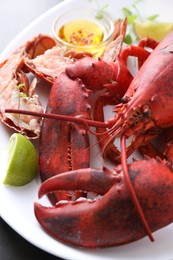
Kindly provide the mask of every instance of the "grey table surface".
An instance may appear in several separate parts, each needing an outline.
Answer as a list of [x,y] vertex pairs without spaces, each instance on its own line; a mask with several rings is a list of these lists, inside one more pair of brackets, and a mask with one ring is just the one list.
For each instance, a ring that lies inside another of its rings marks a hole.
[[[62,0],[8,0],[0,0],[0,53],[1,53],[14,37],[18,34],[28,25],[35,19],[44,12],[55,5],[61,2]],[[48,259],[52,260],[56,259],[61,259],[45,252],[38,248],[37,248],[28,242],[14,231],[13,229],[6,224],[4,220],[0,216],[0,260],[15,260],[44,259],[44,260]]]

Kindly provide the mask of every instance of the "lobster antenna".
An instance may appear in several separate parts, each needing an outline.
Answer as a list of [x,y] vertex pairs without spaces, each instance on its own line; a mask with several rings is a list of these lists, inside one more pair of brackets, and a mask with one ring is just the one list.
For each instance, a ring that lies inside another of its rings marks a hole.
[[90,129],[89,126],[103,128],[108,128],[110,127],[110,123],[109,121],[105,122],[87,119],[74,116],[64,115],[60,114],[48,113],[42,112],[44,113],[34,111],[24,110],[7,108],[6,110],[5,108],[5,113],[21,114],[26,115],[31,115],[37,117],[44,118],[48,118],[58,120],[66,121],[84,125],[88,131],[92,134],[96,136],[103,136],[108,133],[111,134],[114,130],[115,126],[111,127],[109,130],[105,130],[105,132],[99,133]]
[[130,178],[128,171],[127,163],[126,152],[126,139],[125,135],[122,135],[120,140],[121,150],[121,158],[122,168],[124,173],[124,177],[126,182],[129,189],[130,194],[133,202],[135,206],[139,217],[148,236],[153,243],[154,241],[154,237],[153,239],[152,233],[149,227],[143,211],[139,202],[132,184]]
[[92,120],[78,117],[72,116],[63,115],[50,113],[43,113],[32,111],[16,109],[5,109],[5,113],[22,114],[27,115],[31,115],[36,117],[40,117],[54,119],[59,120],[72,122],[84,125],[89,129],[88,125],[89,126],[105,128],[109,126],[109,123],[105,122],[97,121]]

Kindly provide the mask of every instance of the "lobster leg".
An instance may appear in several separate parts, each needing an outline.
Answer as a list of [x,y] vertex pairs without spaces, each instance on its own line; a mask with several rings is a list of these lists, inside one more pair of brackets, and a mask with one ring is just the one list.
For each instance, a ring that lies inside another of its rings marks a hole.
[[147,37],[143,39],[138,43],[138,46],[143,48],[146,47],[153,49],[154,49],[158,46],[159,42],[158,42],[153,39]]
[[171,127],[166,129],[162,132],[161,137],[163,144],[162,146],[164,147],[163,151],[163,155],[165,159],[172,163],[173,161],[173,128]]
[[138,141],[144,145],[140,145],[138,149],[143,155],[147,155],[152,158],[156,158],[157,157],[164,159],[164,157],[167,161],[172,162],[173,160],[173,129],[171,128],[169,128],[162,131],[158,137],[158,133],[157,133],[154,135],[146,135],[145,142],[144,140],[140,142],[141,141]]
[[[104,95],[98,98],[94,106],[93,117],[94,120],[100,121],[104,122],[104,112],[103,108],[107,105],[115,104],[115,102],[112,97]],[[106,148],[102,154],[103,157],[106,158],[110,159],[112,161],[117,163],[118,162],[117,158],[119,154],[119,151],[115,146],[113,142],[111,142]],[[96,127],[96,132],[98,133],[97,137],[99,146],[100,146],[101,150],[105,147],[105,144],[109,138],[109,134],[106,133],[104,128]]]
[[173,161],[173,128],[169,128],[162,131],[163,132],[159,135],[159,139],[157,137],[156,142],[156,143],[159,141],[159,147],[149,141],[150,141],[154,138],[150,138],[152,139],[147,141],[149,142],[149,143],[145,145],[141,145],[139,148],[139,150],[142,154],[147,155],[153,158],[156,158],[156,156],[163,159],[163,158],[172,163]]
[[166,147],[164,155],[170,162],[173,162],[173,144],[171,141]]
[[[152,50],[156,48],[159,43],[156,41],[150,38],[147,37],[143,39],[139,42],[138,46],[143,48],[148,47],[146,48],[151,48]],[[138,58],[138,67],[139,69],[142,65],[144,61],[143,59]]]
[[[99,247],[114,246],[128,243],[140,239],[146,235],[133,203],[130,196],[126,181],[125,182],[121,164],[114,169],[113,176],[109,176],[107,181],[107,172],[103,170],[99,172],[100,178],[98,185],[107,186],[104,192],[106,192],[101,198],[92,201],[84,199],[73,202],[59,202],[54,208],[46,207],[36,203],[34,207],[36,216],[43,229],[56,239],[69,244],[85,247]],[[173,174],[170,166],[161,160],[149,159],[151,160],[136,161],[128,166],[129,175],[139,201],[152,232],[165,226],[173,221],[172,213],[173,209],[172,199],[173,193]],[[74,183],[74,188],[87,190],[91,189],[98,192],[100,190],[93,187],[97,186],[95,177],[91,170],[86,170],[87,172],[84,178],[83,172],[78,171],[70,173],[69,176],[65,173],[49,180],[49,184],[45,187],[40,189],[42,195],[49,190],[49,186],[53,185],[56,177],[57,187],[63,189],[63,187],[72,189],[72,184],[68,181],[71,175],[78,174],[77,179]],[[73,176],[72,180],[77,178]],[[87,179],[85,182],[82,178]],[[110,190],[106,191],[107,187]]]
[[[90,156],[89,145],[89,140],[87,131],[82,128],[82,127],[69,122],[65,122],[54,120],[49,119],[45,119],[43,123],[40,139],[40,154],[39,158],[40,164],[40,172],[41,180],[44,181],[49,178],[55,175],[60,173],[65,172],[76,169],[89,167],[89,160]],[[65,73],[62,73],[55,81],[52,87],[47,107],[47,112],[51,113],[67,115],[77,115],[81,117],[86,118],[90,117],[90,107],[88,104],[88,92],[83,85],[79,79],[74,81],[68,78]],[[49,195],[50,201],[54,204],[61,199],[70,199],[74,194],[65,192],[61,193],[53,193]],[[76,193],[75,196],[79,196]]]
[[123,59],[125,63],[127,63],[127,59],[129,56],[133,56],[138,58],[140,61],[140,63],[142,63],[147,59],[150,54],[150,52],[146,50],[142,47],[130,45],[129,45],[122,51],[121,56],[122,60]]
[[162,153],[153,146],[153,144],[149,143],[150,144],[142,145],[138,148],[138,149],[141,154],[146,155],[152,158],[154,158],[158,157],[163,159],[164,157]]

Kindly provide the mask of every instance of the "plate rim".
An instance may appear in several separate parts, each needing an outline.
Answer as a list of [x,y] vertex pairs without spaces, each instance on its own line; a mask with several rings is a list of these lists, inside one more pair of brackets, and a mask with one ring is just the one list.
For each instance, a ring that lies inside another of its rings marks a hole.
[[[65,1],[61,2],[50,8],[42,14],[40,15],[28,25],[17,35],[13,38],[13,39],[1,53],[0,55],[0,59],[4,57],[8,54],[15,44],[20,39],[30,30],[38,23],[43,19],[49,15],[55,10],[65,6],[77,0],[63,0]],[[11,224],[11,223],[8,219],[4,219],[1,211],[0,209],[0,215],[3,220],[16,232],[23,238],[33,245],[37,247],[50,254],[67,259],[72,260],[76,260],[76,254],[67,256],[64,256],[64,253],[58,251],[58,255],[56,252],[52,252],[47,250],[42,246],[38,243],[36,239],[34,239],[34,242],[22,233],[17,230],[16,230],[15,226]],[[88,255],[87,253],[87,257],[91,257],[90,259],[96,260],[97,259],[104,259],[99,255],[94,255],[93,259],[90,253],[91,252],[92,252],[92,256],[94,251],[89,249],[89,250],[86,249],[82,252],[80,248],[68,246],[69,245],[64,245],[60,243],[63,246],[65,251],[66,247],[70,248],[72,253],[74,251],[75,254],[78,250],[77,254],[80,260],[80,257],[84,257],[84,255],[86,251],[90,254]],[[46,234],[49,238],[57,244],[59,242],[54,239],[48,235]],[[126,259],[122,257],[121,259]],[[113,258],[116,259],[116,256]],[[103,249],[99,249],[99,251],[101,250]],[[153,256],[152,259],[154,259]],[[0,208],[1,209],[1,205]]]

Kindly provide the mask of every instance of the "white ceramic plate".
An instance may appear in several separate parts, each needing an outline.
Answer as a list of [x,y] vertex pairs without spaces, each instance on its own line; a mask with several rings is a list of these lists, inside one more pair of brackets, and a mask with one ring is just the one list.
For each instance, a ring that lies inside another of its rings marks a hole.
[[[2,218],[16,231],[24,238],[36,246],[56,256],[71,260],[84,259],[82,260],[123,259],[173,259],[173,248],[172,244],[173,228],[173,224],[159,231],[154,233],[156,243],[151,243],[147,237],[137,242],[124,246],[105,249],[91,250],[80,249],[76,247],[71,247],[58,242],[46,234],[39,225],[34,215],[33,208],[33,203],[37,198],[37,193],[40,182],[39,178],[31,183],[21,188],[7,187],[1,184],[0,185],[0,213]],[[97,7],[96,1],[82,0],[67,0],[54,7],[45,13],[18,35],[4,51],[0,57],[0,61],[2,61],[18,46],[39,33],[51,33],[51,27],[54,20],[57,15],[73,7],[86,6],[90,6]],[[172,16],[173,4],[172,0],[146,0],[140,4],[141,11],[147,16],[158,13],[161,21],[172,21]],[[99,0],[100,7],[106,4],[109,4],[107,10],[114,19],[120,18],[122,7],[131,5],[134,1],[130,0],[105,0]],[[6,147],[12,131],[2,124],[0,122],[0,149],[3,151]],[[40,202],[43,203],[47,203],[46,198]]]

